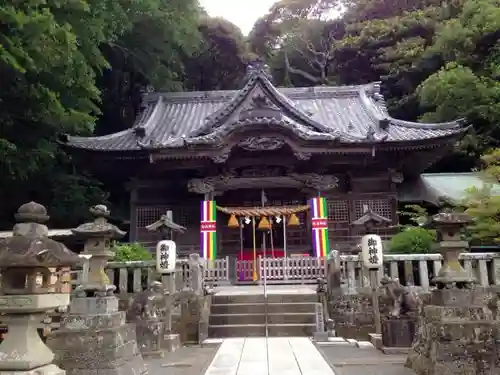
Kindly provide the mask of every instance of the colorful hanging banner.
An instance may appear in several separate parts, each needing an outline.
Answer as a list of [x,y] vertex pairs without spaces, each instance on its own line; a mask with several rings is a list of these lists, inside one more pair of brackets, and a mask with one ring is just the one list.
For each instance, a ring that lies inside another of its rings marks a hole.
[[201,243],[201,257],[208,260],[216,260],[216,202],[212,200],[210,201],[201,201],[201,221],[200,225]]
[[330,249],[329,245],[328,230],[328,225],[327,206],[326,199],[322,197],[311,198],[310,202],[312,221],[312,232],[313,248],[315,256],[319,258],[324,257],[328,255]]

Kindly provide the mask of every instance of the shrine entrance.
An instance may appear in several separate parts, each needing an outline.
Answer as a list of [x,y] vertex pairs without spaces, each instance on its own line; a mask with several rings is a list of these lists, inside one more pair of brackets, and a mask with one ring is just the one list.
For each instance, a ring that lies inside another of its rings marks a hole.
[[[288,222],[286,215],[277,215],[273,214],[265,216],[258,213],[254,216],[238,215],[236,224],[229,225],[230,214],[220,213],[218,219],[221,238],[220,247],[220,254],[235,256],[239,259],[246,260],[252,259],[256,256],[275,257],[291,256],[295,254],[311,254],[311,247],[310,230],[308,210],[304,210],[295,214],[296,218],[292,223]],[[217,204],[227,208],[252,209],[250,208],[266,209],[266,213],[273,213],[268,209],[281,207],[304,206],[308,204],[305,196],[295,189],[279,188],[281,189],[252,189],[238,190],[225,192],[223,196],[217,199]]]
[[[221,238],[219,254],[229,256],[236,261],[236,271],[238,282],[252,282],[260,279],[259,260],[266,259],[283,259],[299,255],[308,256],[312,254],[311,247],[309,210],[306,197],[300,191],[293,189],[281,188],[277,189],[250,189],[229,191],[217,199],[219,209],[218,228]],[[241,197],[245,197],[242,203]]]

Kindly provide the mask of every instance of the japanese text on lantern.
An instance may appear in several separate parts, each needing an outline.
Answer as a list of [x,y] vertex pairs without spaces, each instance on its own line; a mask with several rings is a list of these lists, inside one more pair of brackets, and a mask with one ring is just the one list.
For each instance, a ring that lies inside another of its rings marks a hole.
[[380,268],[383,263],[383,254],[382,241],[380,236],[371,234],[363,236],[361,243],[362,247],[362,254],[363,263],[366,268]]
[[176,245],[174,241],[168,240],[164,240],[158,242],[156,250],[156,265],[158,273],[167,273],[175,271],[176,259]]

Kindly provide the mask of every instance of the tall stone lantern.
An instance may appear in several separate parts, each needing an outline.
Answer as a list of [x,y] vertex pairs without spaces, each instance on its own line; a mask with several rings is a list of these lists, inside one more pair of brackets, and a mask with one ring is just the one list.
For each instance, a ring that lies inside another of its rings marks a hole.
[[91,255],[89,262],[89,275],[82,285],[77,287],[69,309],[69,314],[62,317],[60,329],[50,335],[47,342],[56,355],[55,362],[67,371],[67,375],[79,375],[100,374],[113,375],[131,374],[138,375],[147,373],[147,369],[137,346],[135,325],[125,323],[125,312],[118,310],[118,299],[113,294],[116,287],[111,284],[105,272],[106,261],[115,255],[111,250],[111,239],[122,237],[125,233],[112,224],[108,222],[109,210],[103,205],[96,205],[89,210],[95,217],[94,221],[83,224],[72,230],[74,234],[86,240],[84,254]]
[[459,254],[467,250],[468,242],[461,240],[460,230],[472,220],[467,214],[448,212],[433,216],[431,225],[438,231],[440,249],[444,262],[435,279],[437,286],[431,293],[430,303],[422,307],[419,319],[419,325],[406,365],[419,375],[452,375],[459,374],[476,375],[500,373],[498,365],[499,352],[496,337],[500,324],[496,312],[486,306],[491,298],[488,288],[475,285],[475,279],[459,264]]
[[91,222],[82,224],[71,231],[77,236],[86,239],[82,255],[90,256],[89,261],[89,271],[87,280],[83,281],[82,285],[78,286],[76,290],[77,295],[82,296],[91,296],[95,295],[104,296],[111,296],[117,287],[112,285],[106,274],[105,270],[108,260],[115,256],[111,250],[112,240],[121,238],[127,233],[117,228],[116,226],[108,222],[110,212],[105,205],[97,205],[90,208],[90,212],[94,215],[95,219]]
[[0,271],[2,275],[2,284],[0,288],[0,311],[3,320],[8,326],[7,338],[0,344],[0,374],[19,374],[62,375],[66,372],[53,364],[54,354],[42,341],[37,331],[38,326],[43,319],[47,311],[66,307],[70,301],[70,295],[62,292],[62,282],[60,277],[53,285],[52,280],[53,269],[57,272],[64,268],[72,266],[79,262],[79,258],[61,243],[48,238],[48,228],[44,224],[49,218],[45,207],[35,202],[29,202],[19,208],[15,217],[18,222],[13,229],[13,236],[0,243]]
[[460,288],[469,288],[473,286],[476,280],[472,275],[463,268],[459,261],[459,257],[460,253],[466,251],[468,247],[468,242],[461,239],[461,232],[471,221],[471,217],[465,213],[443,212],[433,216],[431,226],[437,230],[439,243],[439,249],[443,259],[443,264],[440,270],[434,279],[438,289],[447,289],[455,287]]

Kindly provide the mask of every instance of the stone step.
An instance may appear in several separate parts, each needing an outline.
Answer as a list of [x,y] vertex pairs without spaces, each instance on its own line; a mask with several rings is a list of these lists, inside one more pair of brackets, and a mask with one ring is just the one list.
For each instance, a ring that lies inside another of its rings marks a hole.
[[[217,294],[212,297],[212,302],[215,304],[225,304],[236,303],[240,304],[247,303],[245,304],[266,303],[266,297],[262,294],[244,294],[222,295]],[[314,303],[318,302],[318,298],[316,294],[311,293],[309,294],[267,294],[267,303],[294,303],[305,302]]]
[[[244,325],[209,325],[209,338],[244,337],[265,337],[266,333],[266,324],[246,324]],[[316,324],[267,324],[268,332],[268,336],[273,337],[295,337],[312,336],[316,328]]]
[[[262,313],[243,313],[241,314],[214,314],[210,316],[210,325],[234,325],[257,324],[266,324],[266,314]],[[315,313],[304,313],[288,312],[286,313],[275,313],[267,314],[267,324],[314,324],[316,316]]]
[[211,314],[215,315],[228,314],[266,314],[264,313],[273,314],[296,313],[315,313],[315,304],[308,302],[282,303],[218,303],[214,302],[211,307]]

